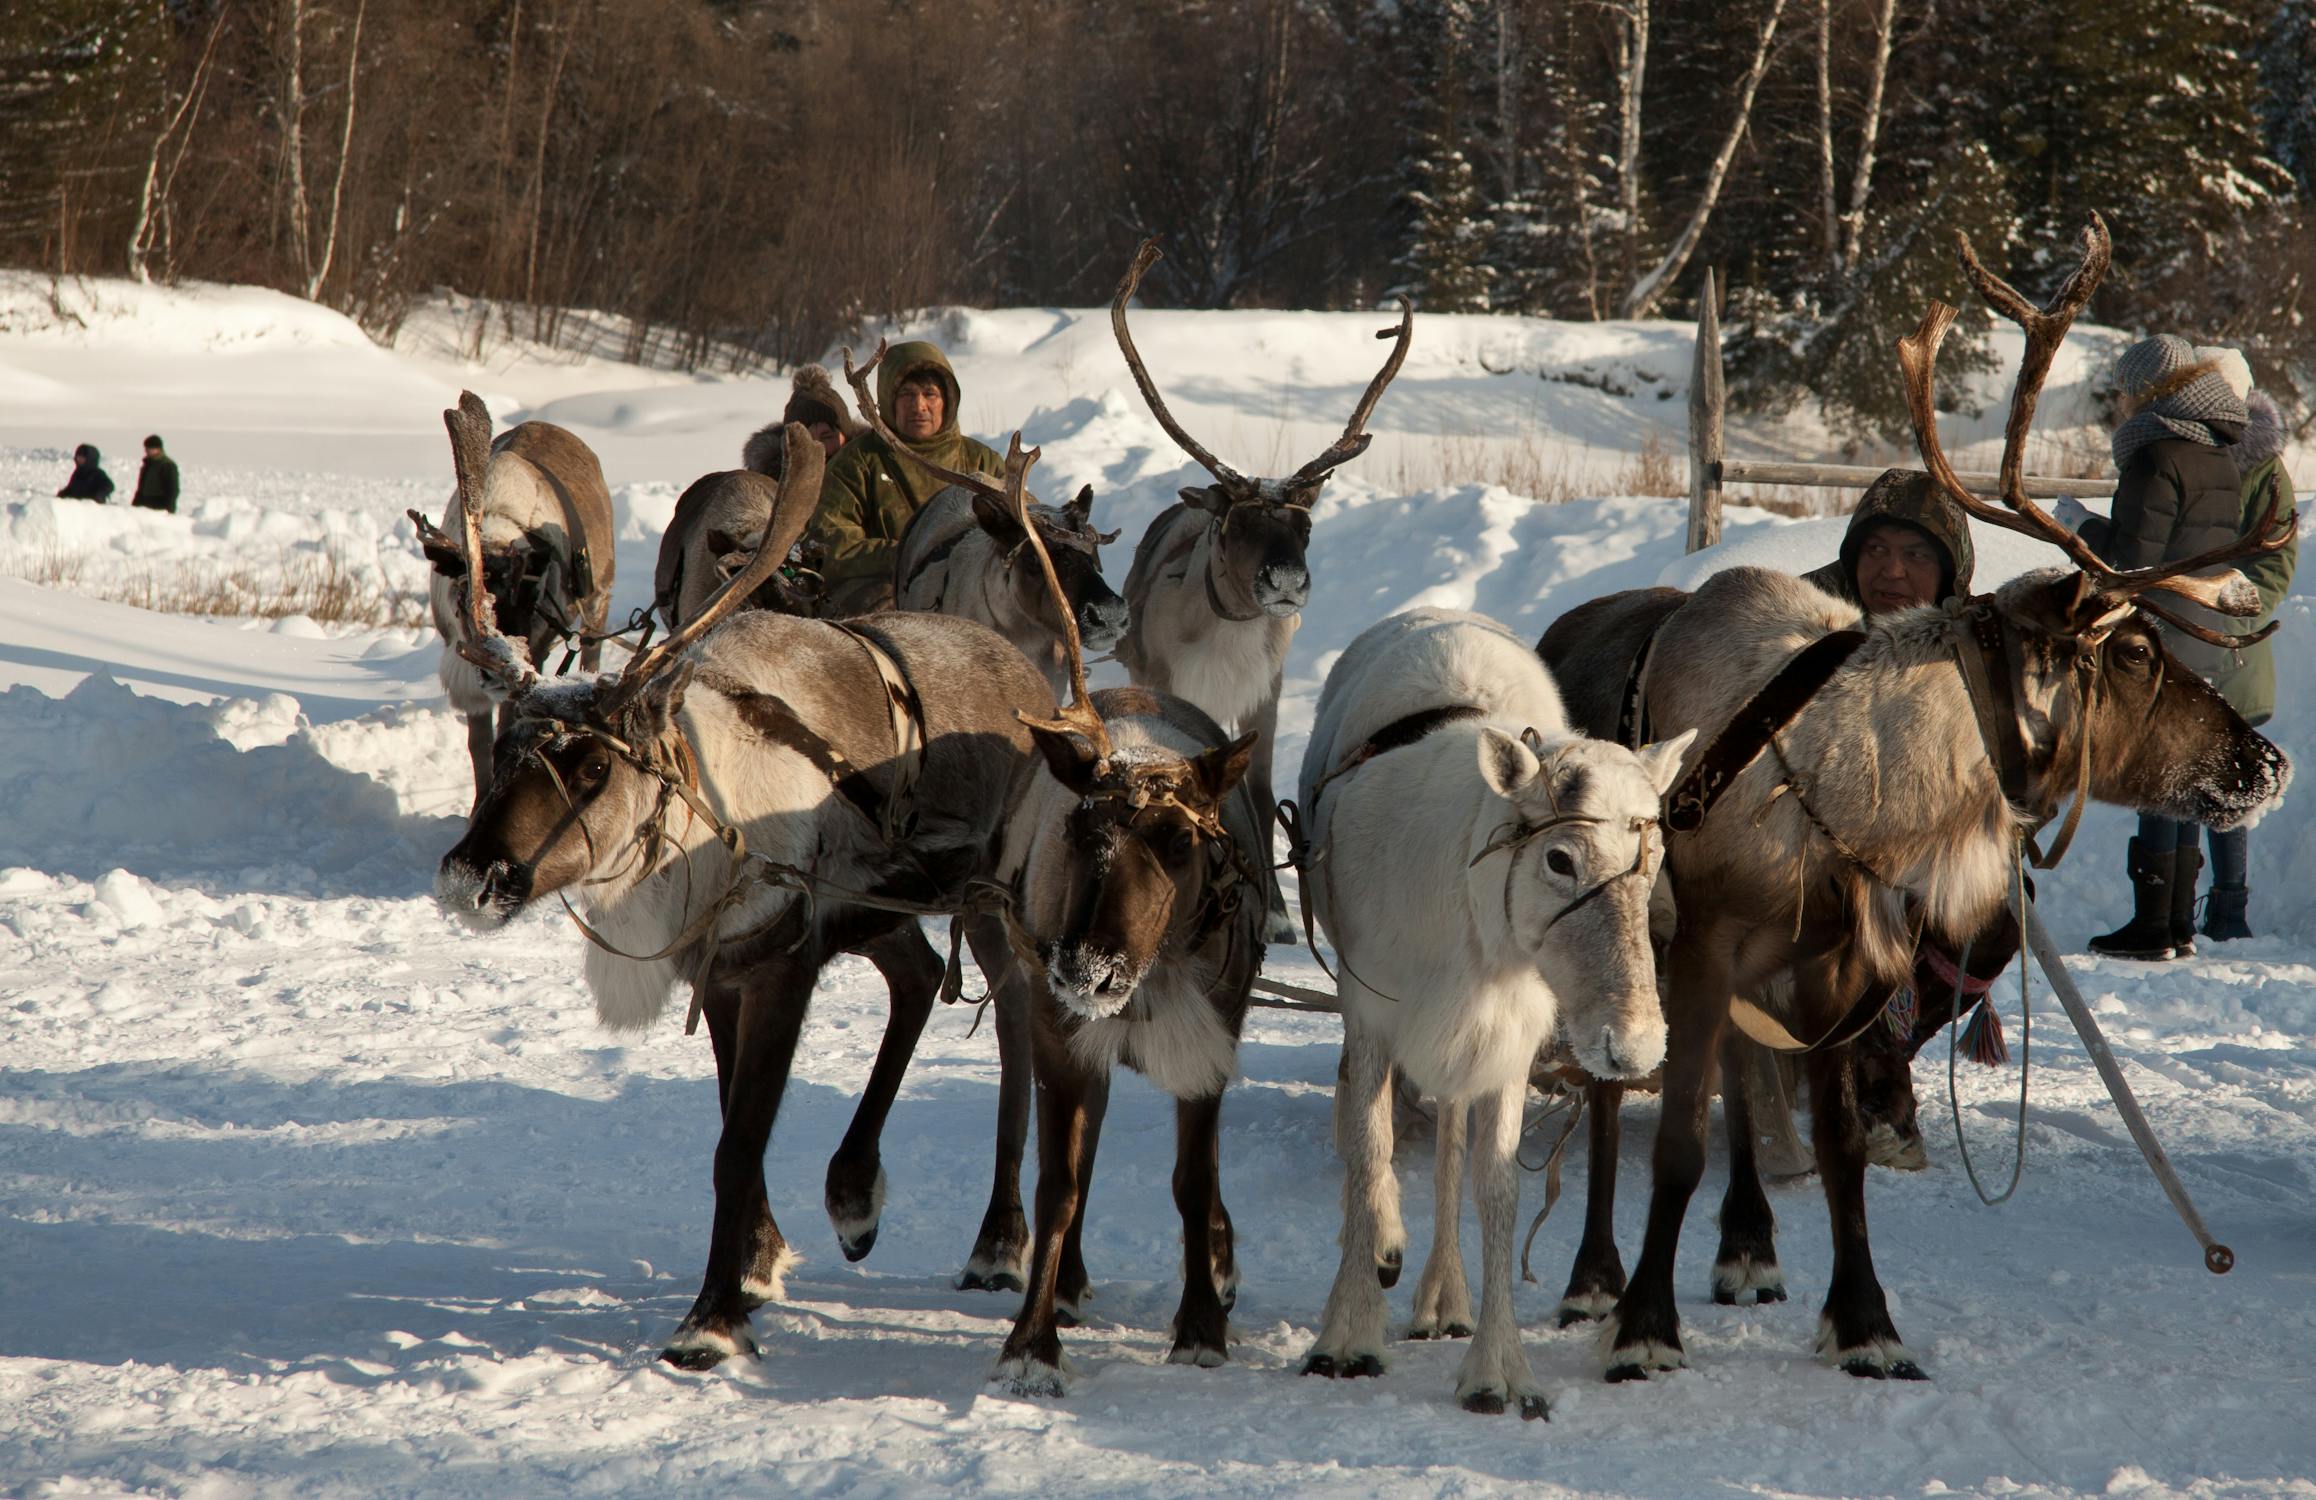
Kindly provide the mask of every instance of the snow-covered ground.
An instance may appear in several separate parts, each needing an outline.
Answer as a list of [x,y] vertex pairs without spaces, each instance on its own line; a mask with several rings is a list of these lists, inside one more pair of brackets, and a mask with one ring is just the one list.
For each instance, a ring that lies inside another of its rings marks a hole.
[[[1332,1019],[1258,1011],[1225,1109],[1224,1184],[1243,1237],[1232,1365],[1210,1373],[1163,1364],[1178,1261],[1168,1107],[1139,1081],[1117,1086],[1086,1238],[1097,1316],[1067,1338],[1083,1378],[1063,1402],[1022,1401],[982,1382],[1012,1300],[950,1289],[985,1198],[995,1048],[962,1009],[935,1015],[884,1141],[893,1196],[875,1254],[848,1266],[821,1229],[820,1178],[882,1031],[883,990],[865,962],[842,961],[823,984],[767,1167],[775,1212],[809,1258],[755,1323],[766,1358],[689,1376],[652,1358],[697,1288],[716,1115],[708,1053],[672,1020],[640,1038],[596,1030],[569,924],[540,912],[485,941],[450,926],[426,893],[467,797],[462,727],[442,706],[424,633],[168,617],[91,597],[144,570],[330,548],[392,589],[423,579],[400,512],[448,490],[439,409],[472,384],[505,420],[533,414],[569,424],[601,452],[620,506],[619,610],[640,601],[672,497],[779,407],[784,381],[698,380],[517,350],[468,367],[437,328],[388,351],[307,304],[244,289],[64,288],[77,324],[56,325],[44,282],[0,280],[0,573],[62,580],[0,588],[0,1494],[388,1495],[707,1492],[1192,1494],[2313,1495],[2316,1481],[2316,829],[2302,793],[2253,835],[2258,940],[2166,968],[2073,960],[2162,1139],[2239,1268],[2213,1279],[2132,1149],[2079,1046],[2038,991],[2027,1186],[2001,1211],[1980,1209],[1960,1173],[1939,1064],[1918,1069],[1933,1168],[1870,1183],[1882,1275],[1931,1385],[1870,1385],[1827,1370],[1808,1354],[1830,1254],[1815,1185],[1775,1189],[1793,1302],[1718,1309],[1705,1297],[1714,1177],[1693,1211],[1679,1276],[1694,1370],[1641,1385],[1601,1385],[1589,1335],[1548,1326],[1576,1227],[1572,1202],[1545,1229],[1519,1311],[1555,1411],[1549,1427],[1467,1417],[1449,1399],[1459,1347],[1403,1343],[1383,1380],[1335,1384],[1294,1378],[1332,1276],[1339,1176],[1329,1141]],[[1683,327],[1423,317],[1409,365],[1376,415],[1377,447],[1332,484],[1314,530],[1315,595],[1290,666],[1280,762],[1293,766],[1331,654],[1374,617],[1421,602],[1479,608],[1533,633],[1581,599],[1738,559],[1808,565],[1830,556],[1840,527],[1738,510],[1714,560],[1681,560],[1679,502],[1631,496],[1542,505],[1479,481],[1491,442],[1582,493],[1611,493],[1650,441],[1678,450],[1689,347]],[[1047,494],[1095,484],[1101,522],[1135,535],[1191,472],[1134,397],[1098,311],[950,312],[971,431],[1024,423]],[[1245,467],[1289,468],[1330,438],[1379,356],[1372,315],[1138,315],[1142,350],[1185,423]],[[175,519],[49,501],[74,441],[98,441],[128,483],[138,436],[162,430],[186,468],[185,514]],[[2123,815],[2100,810],[2044,893],[2044,914],[2068,945],[2120,915]],[[2316,748],[2316,621],[2295,597],[2279,641],[2286,707],[2270,731],[2304,761]],[[2016,1074],[1962,1070],[1962,1117],[1983,1159],[2005,1145]],[[1628,1258],[1638,1245],[1654,1106],[1632,1105],[1618,1217]],[[1429,1221],[1429,1143],[1399,1153],[1414,1255]],[[2086,354],[2066,356],[2044,408],[2063,428],[2082,422]],[[1746,434],[1752,452],[1819,456],[1825,435],[1804,419]],[[2039,560],[2027,543],[1982,531],[1980,586]],[[1323,984],[1306,959],[1279,948],[1275,976]]]

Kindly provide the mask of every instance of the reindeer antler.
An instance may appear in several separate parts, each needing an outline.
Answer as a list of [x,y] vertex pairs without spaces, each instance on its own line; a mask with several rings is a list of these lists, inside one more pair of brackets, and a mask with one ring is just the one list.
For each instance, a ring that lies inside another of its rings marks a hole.
[[635,655],[597,707],[607,716],[632,701],[673,662],[728,615],[738,610],[780,567],[809,524],[817,508],[825,457],[818,441],[800,424],[788,423],[783,434],[785,451],[778,491],[755,553],[745,568],[727,580],[694,618],[657,645]]
[[1134,344],[1128,327],[1126,307],[1149,267],[1163,257],[1154,237],[1145,239],[1121,281],[1111,304],[1111,326],[1129,369],[1150,411],[1169,436],[1235,500],[1251,500],[1259,493],[1256,484],[1221,461],[1189,435],[1169,411]]
[[[1075,733],[1084,737],[1093,748],[1097,761],[1107,761],[1113,752],[1105,724],[1092,705],[1086,681],[1083,650],[1074,615],[1053,564],[1045,541],[1028,508],[1025,486],[1016,481],[1009,494],[1013,510],[1038,561],[1062,623],[1062,640],[1069,669],[1071,701],[1055,720],[1039,720],[1018,709],[1015,716],[1029,727]],[[1011,440],[1007,460],[1008,474],[1024,474],[1041,455],[1041,449],[1022,450],[1018,431]]]
[[[484,477],[488,469],[492,421],[487,408],[477,394],[462,389],[457,406],[442,413],[450,441],[462,527],[458,543],[466,568],[460,587],[461,638],[454,644],[458,654],[476,667],[487,684],[508,700],[518,697],[538,679],[537,669],[519,648],[496,628],[485,583],[479,520],[484,501]],[[422,539],[431,528],[413,511]]]
[[1936,355],[1957,314],[1953,307],[1933,299],[1916,331],[1898,341],[1898,353],[1919,452],[1935,484],[1972,518],[2055,545],[2109,596],[2129,597],[2169,624],[2216,645],[2246,645],[2269,632],[2237,637],[2191,625],[2139,596],[2148,591],[2168,592],[2229,615],[2257,614],[2258,598],[2242,575],[2188,576],[2239,558],[2278,550],[2292,539],[2292,527],[2278,525],[2278,502],[2273,496],[2261,522],[2245,535],[2191,557],[2139,569],[2117,569],[2036,504],[2024,490],[2025,444],[2042,387],[2063,338],[2105,274],[2111,258],[2111,241],[2104,220],[2094,211],[2083,230],[2083,256],[2046,306],[2038,307],[1979,261],[1966,235],[1957,235],[1963,269],[1991,305],[2022,328],[2026,342],[2010,405],[1998,483],[1999,506],[1980,499],[1963,485],[1944,453],[1938,437],[1934,396]]
[[1364,427],[1385,389],[1402,367],[1412,339],[1412,302],[1404,295],[1397,298],[1402,317],[1397,327],[1377,330],[1376,339],[1395,339],[1394,346],[1385,363],[1367,387],[1339,439],[1285,480],[1282,488],[1291,491],[1314,492],[1336,467],[1362,454],[1373,440]]

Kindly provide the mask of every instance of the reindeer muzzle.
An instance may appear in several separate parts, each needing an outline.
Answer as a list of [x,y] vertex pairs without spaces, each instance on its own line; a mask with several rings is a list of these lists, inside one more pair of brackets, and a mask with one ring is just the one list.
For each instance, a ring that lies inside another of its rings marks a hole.
[[478,866],[454,849],[439,865],[435,888],[437,903],[450,916],[471,929],[484,932],[505,925],[529,902],[534,886],[534,872],[528,864],[503,858]]
[[1114,596],[1089,602],[1078,611],[1078,626],[1084,649],[1097,652],[1110,650],[1123,638],[1130,620],[1129,607],[1125,599]]
[[1266,563],[1258,570],[1253,591],[1254,601],[1261,610],[1274,617],[1284,617],[1299,612],[1307,603],[1310,585],[1309,570],[1303,565],[1284,563]]

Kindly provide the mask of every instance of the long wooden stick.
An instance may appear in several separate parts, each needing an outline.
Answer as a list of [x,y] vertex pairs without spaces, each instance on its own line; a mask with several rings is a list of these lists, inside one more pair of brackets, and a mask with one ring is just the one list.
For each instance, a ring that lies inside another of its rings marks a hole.
[[2156,1139],[2107,1042],[2039,918],[2031,899],[2024,903],[2025,929],[2028,944],[2052,989],[2074,1025],[2132,1137],[2188,1229],[2203,1247],[2205,1266],[2214,1274],[2226,1274],[2235,1265],[2232,1249],[2216,1240],[2201,1218],[2160,1143]]

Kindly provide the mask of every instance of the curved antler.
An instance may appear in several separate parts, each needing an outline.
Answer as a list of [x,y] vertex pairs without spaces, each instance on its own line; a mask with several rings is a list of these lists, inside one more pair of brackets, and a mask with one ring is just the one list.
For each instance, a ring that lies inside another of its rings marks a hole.
[[754,555],[743,570],[728,579],[694,618],[657,645],[635,655],[610,689],[597,703],[606,717],[633,700],[657,677],[725,617],[741,608],[785,561],[817,510],[825,457],[818,441],[801,424],[787,423],[783,434],[785,451],[779,490]]
[[1144,239],[1110,303],[1112,329],[1131,374],[1153,416],[1172,439],[1235,500],[1253,499],[1258,491],[1253,481],[1227,466],[1188,434],[1167,408],[1135,346],[1128,327],[1126,307],[1149,267],[1163,257],[1154,237]]
[[[2099,284],[2111,260],[2111,241],[2102,217],[2092,213],[2082,234],[2082,258],[2046,305],[2038,308],[1978,260],[1966,236],[1957,234],[1963,269],[1990,305],[2021,327],[2027,339],[2007,418],[1996,506],[1964,487],[1944,453],[1938,437],[1934,396],[1936,355],[1957,314],[1954,308],[1933,299],[1915,332],[1898,340],[1897,349],[1918,449],[1931,478],[1969,517],[2055,545],[2109,596],[2134,598],[2154,588],[2174,593],[2228,614],[2257,614],[2257,599],[2234,573],[2197,581],[2186,576],[2245,557],[2278,550],[2292,540],[2293,527],[2280,524],[2274,496],[2259,524],[2236,539],[2191,557],[2139,569],[2116,569],[2026,495],[2023,480],[2026,441],[2043,384],[2066,333]],[[2149,606],[2159,617],[2216,644],[2247,644],[2259,636],[2236,637],[2189,626],[2157,607]]]
[[[1404,295],[1397,297],[1401,313],[1399,326],[1376,331],[1376,339],[1395,338],[1394,348],[1379,372],[1370,382],[1339,439],[1285,480],[1282,488],[1292,491],[1314,492],[1335,468],[1364,452],[1372,440],[1364,427],[1385,389],[1396,376],[1404,362],[1412,337],[1412,302]],[[1298,503],[1308,505],[1308,498]]]
[[[1045,541],[1028,508],[1025,486],[1017,482],[1009,493],[1013,511],[1039,563],[1062,624],[1061,635],[1070,676],[1071,700],[1055,720],[1039,720],[1017,709],[1016,718],[1033,728],[1075,733],[1084,737],[1094,750],[1097,761],[1108,761],[1113,751],[1104,722],[1091,703],[1086,681],[1083,650],[1072,609],[1061,585]],[[1011,440],[1007,460],[1009,475],[1018,469],[1022,475],[1041,455],[1041,449],[1022,450],[1018,431]]]
[[[454,644],[458,654],[477,668],[489,688],[508,701],[519,697],[537,681],[539,674],[522,649],[497,629],[485,582],[479,521],[484,499],[484,477],[488,468],[492,421],[487,407],[475,393],[462,389],[457,406],[442,413],[451,446],[461,527],[457,545],[466,565],[460,587],[460,639]],[[411,512],[423,538],[430,529],[421,516]]]

